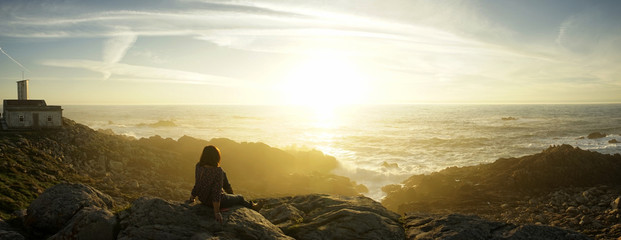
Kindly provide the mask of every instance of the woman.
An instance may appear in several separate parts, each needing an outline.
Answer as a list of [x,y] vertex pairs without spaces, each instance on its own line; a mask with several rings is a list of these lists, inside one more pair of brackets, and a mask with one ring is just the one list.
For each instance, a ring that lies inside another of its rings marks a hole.
[[[260,205],[252,202],[246,201],[243,196],[233,194],[233,191],[224,172],[220,166],[220,159],[221,161],[220,150],[216,147],[211,145],[204,148],[199,161],[196,166],[195,171],[195,184],[192,190],[190,199],[187,202],[192,204],[197,196],[201,202],[201,203],[213,208],[216,221],[222,223],[222,216],[220,212],[220,208],[227,208],[232,206],[239,205],[258,211],[261,207]],[[227,193],[222,192],[224,186]]]

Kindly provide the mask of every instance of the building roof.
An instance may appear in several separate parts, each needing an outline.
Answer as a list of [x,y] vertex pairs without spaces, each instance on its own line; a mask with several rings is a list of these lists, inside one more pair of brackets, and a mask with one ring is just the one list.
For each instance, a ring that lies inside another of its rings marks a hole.
[[61,106],[48,106],[45,101],[46,100],[4,100],[3,102],[3,106],[5,110],[30,110],[49,111],[53,111],[62,110]]
[[4,100],[4,105],[5,107],[16,106],[22,107],[25,106],[36,107],[47,106],[45,100]]

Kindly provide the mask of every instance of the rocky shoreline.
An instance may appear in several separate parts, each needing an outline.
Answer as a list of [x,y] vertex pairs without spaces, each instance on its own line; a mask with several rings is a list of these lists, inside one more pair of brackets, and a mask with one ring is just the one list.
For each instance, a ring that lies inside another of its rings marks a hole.
[[133,201],[127,208],[115,209],[116,204],[110,196],[89,186],[81,184],[58,184],[46,190],[27,208],[27,213],[16,220],[22,225],[23,229],[13,229],[0,225],[0,239],[218,239],[298,239],[302,240],[321,239],[372,239],[385,240],[420,239],[573,239],[580,240],[589,238],[579,233],[549,226],[517,225],[485,220],[477,217],[454,214],[444,215],[409,214],[404,217],[388,210],[372,199],[362,196],[338,196],[322,194],[301,195],[289,197],[261,199],[267,203],[259,212],[242,207],[233,207],[222,212],[224,221],[221,225],[213,219],[213,209],[201,204],[187,204],[155,197],[141,197]]
[[382,202],[387,208],[400,213],[411,212],[472,214],[491,220],[520,225],[526,224],[554,226],[577,231],[596,239],[616,239],[621,236],[621,218],[619,207],[621,189],[621,154],[609,155],[583,150],[567,145],[550,147],[538,154],[518,158],[500,159],[493,163],[459,168],[450,168],[427,175],[415,175],[402,184],[383,187],[388,195]]
[[[518,158],[500,159],[493,163],[459,168],[455,167],[427,175],[415,175],[400,185],[390,185],[382,188],[388,194],[381,204],[360,195],[367,189],[345,177],[329,174],[338,164],[337,160],[318,151],[284,151],[259,143],[239,143],[226,139],[201,140],[185,136],[177,140],[154,137],[143,139],[134,139],[104,131],[96,131],[65,118],[63,129],[37,132],[0,132],[0,239],[35,239],[52,236],[56,239],[77,239],[78,229],[106,228],[110,235],[101,235],[102,239],[178,238],[189,239],[443,239],[457,236],[461,239],[559,239],[617,239],[621,234],[619,202],[621,197],[621,155],[606,155],[583,150],[566,145],[550,147],[539,154]],[[226,214],[242,225],[223,227],[213,225],[207,208],[183,205],[193,183],[193,168],[204,145],[215,145],[221,148],[225,161],[223,165],[237,193],[267,201],[266,207],[258,214],[248,210],[232,209]],[[76,185],[83,184],[76,190],[62,190],[69,198],[63,202],[75,202],[79,208],[66,212],[67,217],[58,220],[60,206],[47,210],[36,210],[40,199],[58,186]],[[53,230],[37,227],[32,223],[40,220],[33,211],[55,216],[56,226]],[[155,220],[143,222],[131,215],[139,212]],[[171,216],[171,208],[188,216]],[[249,226],[259,232],[243,232]],[[74,196],[66,191],[80,193]]]

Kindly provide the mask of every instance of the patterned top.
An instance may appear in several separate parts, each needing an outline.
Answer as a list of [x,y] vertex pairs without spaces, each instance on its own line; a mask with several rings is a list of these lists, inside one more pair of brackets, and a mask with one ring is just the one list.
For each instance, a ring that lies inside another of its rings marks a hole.
[[220,202],[222,197],[223,177],[223,170],[219,167],[207,167],[201,166],[197,164],[195,172],[195,184],[192,193],[193,196],[197,196],[199,200],[203,203]]

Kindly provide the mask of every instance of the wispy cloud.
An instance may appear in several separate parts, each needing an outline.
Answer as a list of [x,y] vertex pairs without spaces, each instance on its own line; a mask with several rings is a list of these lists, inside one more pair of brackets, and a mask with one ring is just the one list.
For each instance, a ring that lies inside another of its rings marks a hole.
[[145,82],[158,82],[181,83],[206,84],[218,86],[237,87],[245,85],[238,80],[229,78],[192,72],[150,67],[129,65],[130,64],[114,63],[110,64],[105,62],[85,60],[51,59],[42,61],[41,64],[48,66],[70,68],[78,68],[106,74],[117,75],[121,77],[110,78],[116,80],[127,80]]
[[[395,76],[396,81],[413,88],[435,88],[436,93],[465,84],[481,91],[473,91],[473,95],[486,93],[491,85],[500,92],[514,88],[529,89],[522,86],[536,86],[541,89],[565,82],[572,84],[581,79],[596,84],[617,86],[621,71],[616,68],[621,62],[621,48],[618,42],[621,37],[616,11],[606,10],[603,4],[566,17],[563,21],[545,24],[558,26],[542,36],[524,36],[510,19],[484,11],[489,2],[456,0],[428,1],[423,0],[345,1],[323,4],[311,1],[219,1],[186,0],[182,1],[159,1],[152,5],[126,4],[121,7],[98,2],[78,3],[74,6],[61,5],[48,11],[42,11],[43,4],[31,4],[30,8],[8,5],[0,10],[0,36],[38,38],[105,38],[101,61],[62,59],[42,61],[47,66],[87,69],[102,74],[105,80],[170,81],[222,85],[231,84],[232,80],[208,74],[125,64],[123,60],[142,42],[136,42],[138,38],[169,36],[197,39],[218,45],[222,49],[232,49],[256,53],[278,53],[286,56],[308,54],[318,51],[332,51],[347,55],[366,65],[364,70],[377,73],[382,82]],[[540,3],[552,9],[554,4]],[[14,15],[13,10],[23,12]]]
[[[138,37],[134,34],[129,32],[120,35],[116,37],[110,39],[105,42],[103,50],[103,63],[107,66],[102,69],[110,69],[124,57],[128,50],[135,42]],[[109,79],[112,73],[113,72],[107,71],[103,71],[104,79]]]

